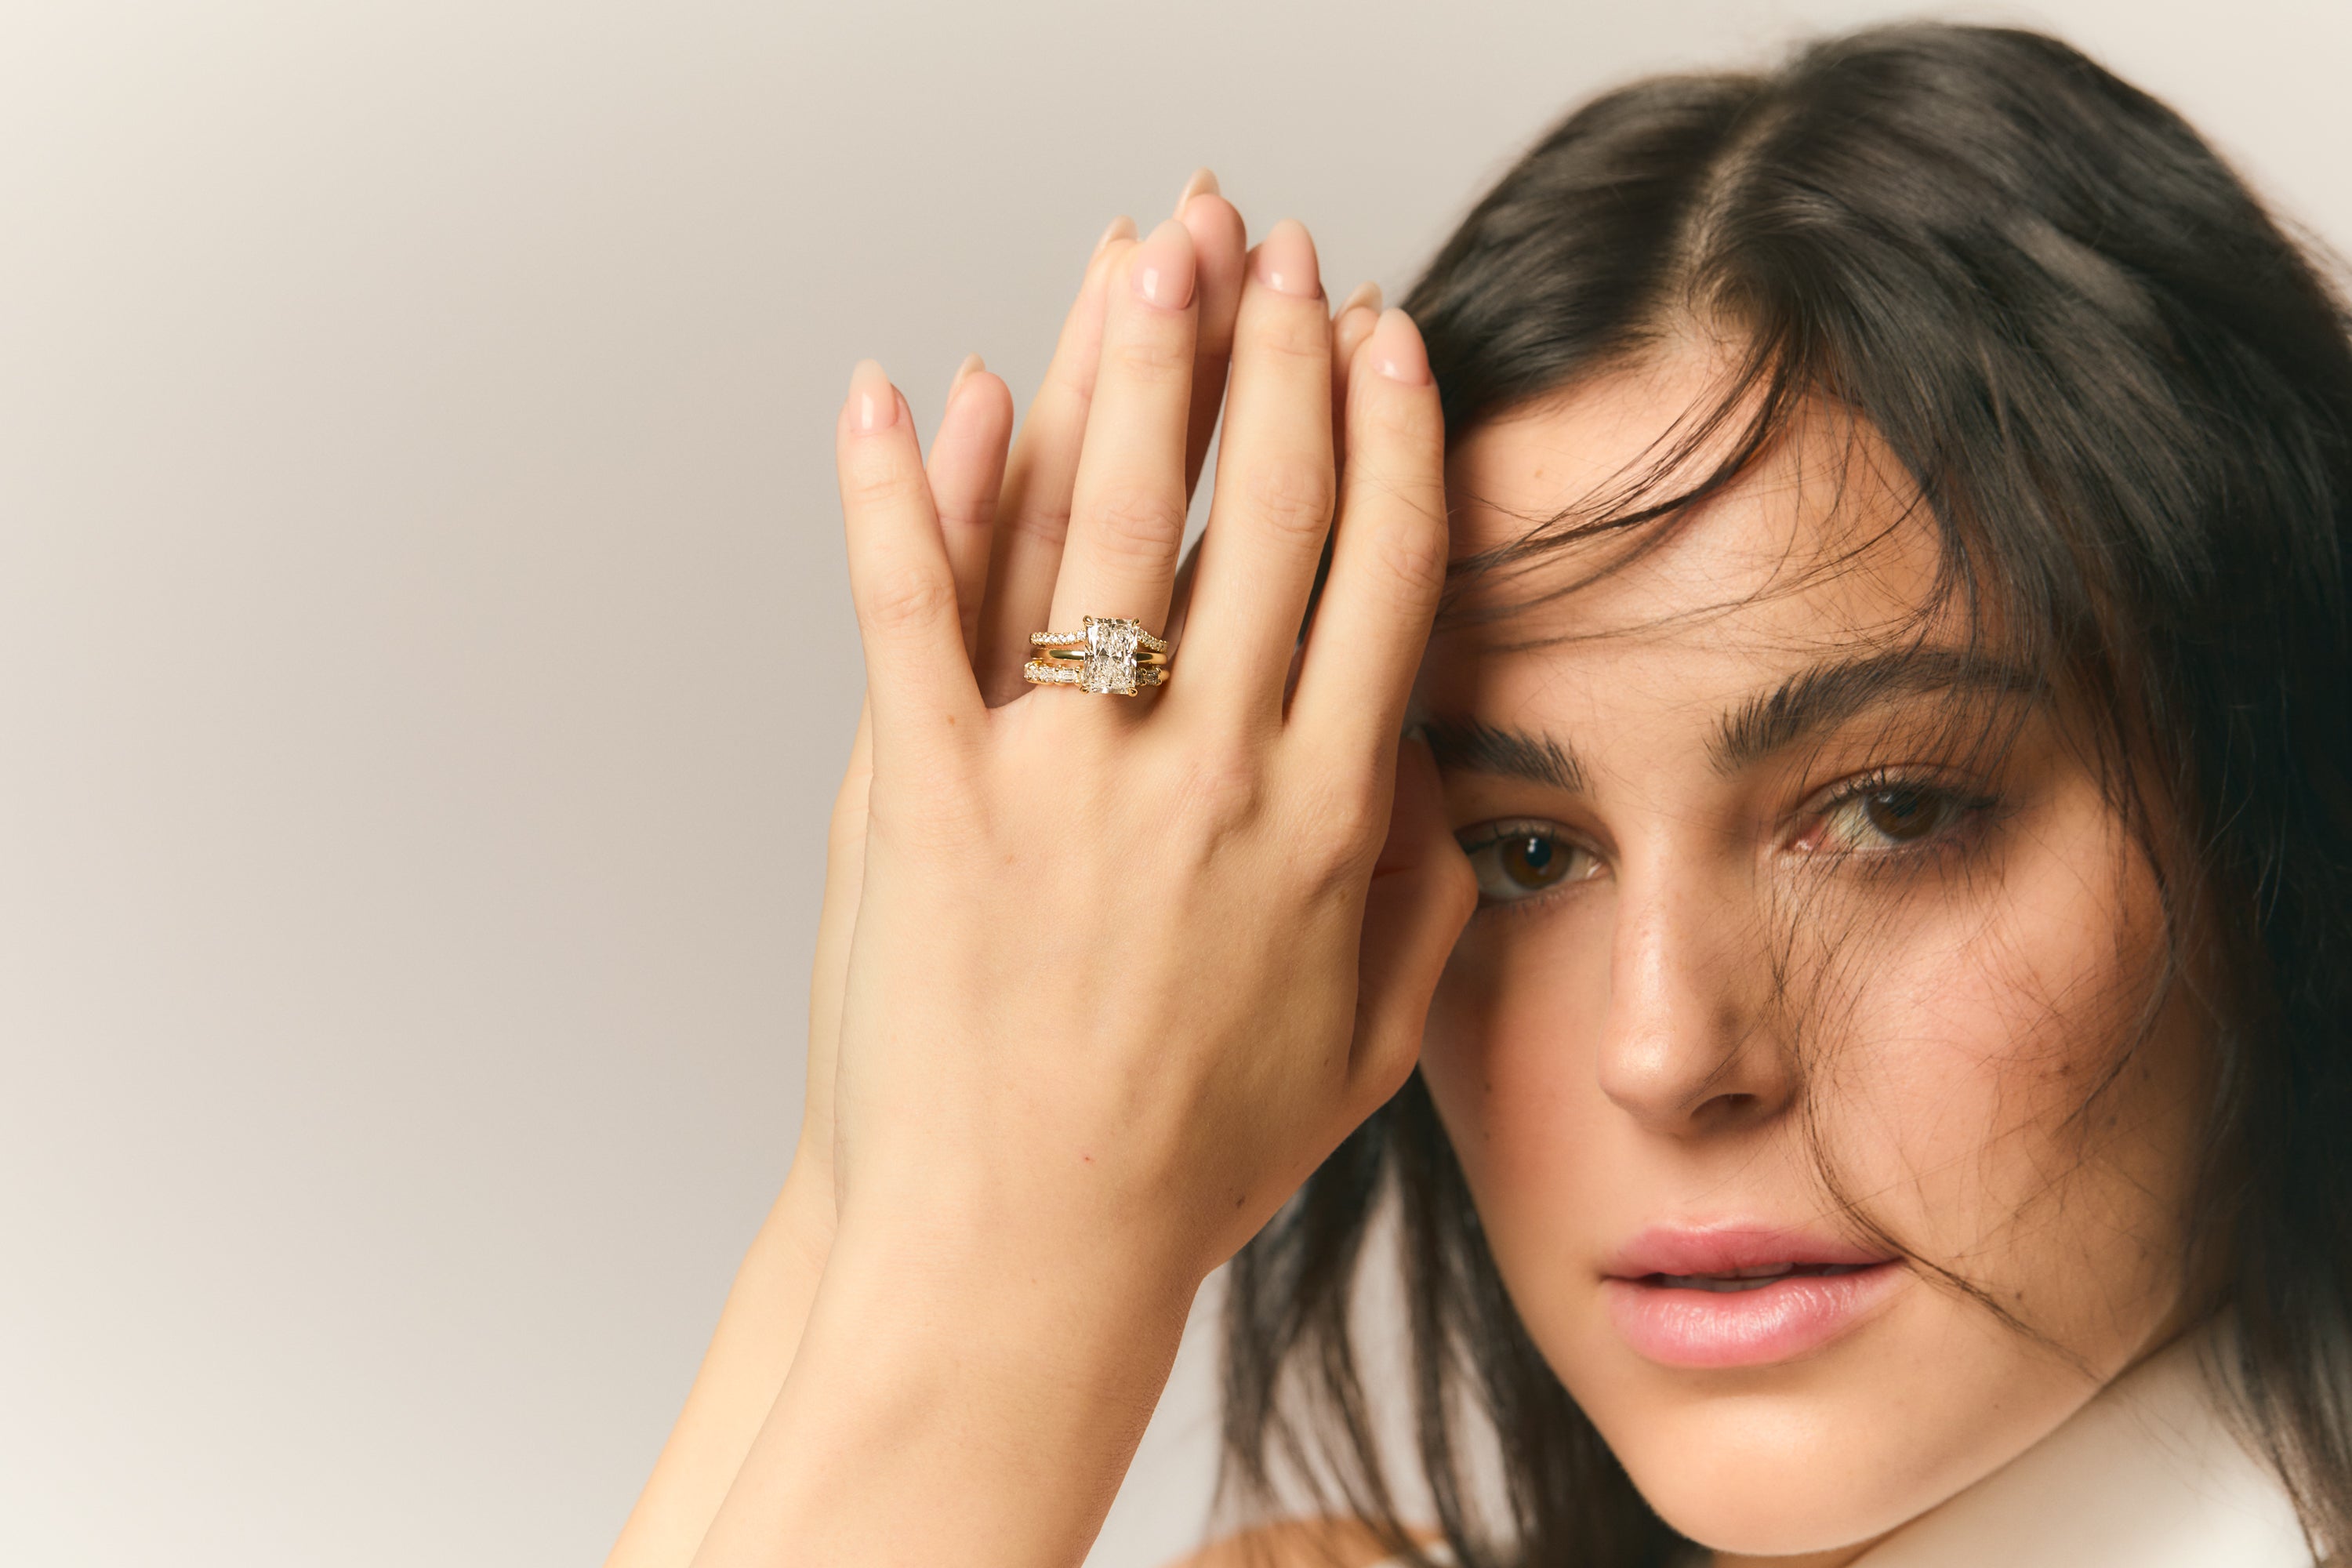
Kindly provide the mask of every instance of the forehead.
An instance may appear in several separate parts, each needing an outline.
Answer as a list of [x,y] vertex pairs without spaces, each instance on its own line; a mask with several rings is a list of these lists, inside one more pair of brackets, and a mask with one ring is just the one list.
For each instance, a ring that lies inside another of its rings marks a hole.
[[[1937,529],[1899,463],[1869,425],[1826,404],[1808,405],[1727,489],[1666,520],[1538,550],[1523,563],[1473,574],[1457,592],[1466,611],[1439,640],[1448,647],[1554,641],[1673,643],[1799,658],[1939,630],[1960,637],[1966,628],[1920,624],[1932,601],[1941,555]],[[1697,420],[1718,403],[1734,368],[1725,351],[1687,344],[1583,380],[1554,396],[1486,422],[1455,442],[1447,468],[1454,554],[1458,561],[1514,543],[1547,523],[1594,521],[1615,511],[1643,479],[1663,482],[1635,505],[1667,497],[1696,481],[1735,447],[1746,423],[1738,414],[1675,466],[1667,465]]]
[[[1938,606],[1939,531],[1897,460],[1865,424],[1830,406],[1808,406],[1720,492],[1657,523],[1539,549],[1523,563],[1469,574],[1431,645],[1418,696],[1424,715],[1572,735],[1607,765],[1619,742],[1657,742],[1682,755],[1728,715],[1812,669],[1906,648],[1964,648],[1972,637],[1957,606]],[[1446,478],[1456,561],[1516,543],[1549,521],[1588,521],[1619,511],[1631,484],[1654,472],[1723,395],[1735,367],[1723,353],[1686,348],[1581,381],[1559,395],[1475,428],[1454,444]],[[1736,416],[1639,505],[1686,489],[1738,446],[1746,420]]]

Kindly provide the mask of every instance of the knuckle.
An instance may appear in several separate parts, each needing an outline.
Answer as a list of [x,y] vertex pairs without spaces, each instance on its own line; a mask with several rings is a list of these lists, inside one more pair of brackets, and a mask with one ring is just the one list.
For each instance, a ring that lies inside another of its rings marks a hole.
[[1115,556],[1156,561],[1171,551],[1181,537],[1184,522],[1184,510],[1175,499],[1153,488],[1114,488],[1089,499],[1085,521],[1099,542]]
[[1254,757],[1241,747],[1208,747],[1194,755],[1183,771],[1180,786],[1181,813],[1213,842],[1230,837],[1256,820],[1264,809],[1266,780]]
[[876,462],[855,466],[845,476],[845,489],[851,504],[865,510],[885,510],[912,500],[924,486],[919,473],[901,462]]
[[1433,397],[1389,395],[1389,385],[1370,388],[1352,404],[1351,419],[1360,433],[1352,450],[1372,446],[1416,456],[1433,470],[1443,462],[1443,425]]
[[1371,561],[1390,588],[1401,598],[1417,605],[1434,598],[1444,586],[1448,563],[1448,540],[1444,529],[1415,514],[1381,531],[1370,542]]
[[1335,482],[1328,464],[1297,457],[1268,457],[1251,463],[1244,476],[1244,500],[1254,517],[1276,532],[1319,541],[1330,520],[1335,499]]
[[1244,330],[1239,335],[1239,346],[1272,358],[1328,365],[1329,352],[1329,329],[1328,320],[1315,301],[1284,300],[1266,302],[1265,307],[1251,313]]
[[887,576],[871,585],[862,598],[860,615],[867,625],[879,633],[889,634],[931,625],[956,615],[956,594],[952,580],[943,575],[916,572],[903,572]]
[[1169,331],[1142,331],[1121,333],[1108,344],[1107,357],[1108,368],[1126,379],[1149,384],[1164,384],[1189,374],[1193,357],[1191,347],[1179,332]]

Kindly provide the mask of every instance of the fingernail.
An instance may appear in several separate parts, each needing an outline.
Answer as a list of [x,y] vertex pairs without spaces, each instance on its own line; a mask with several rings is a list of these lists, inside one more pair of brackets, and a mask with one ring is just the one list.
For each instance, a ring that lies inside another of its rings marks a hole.
[[1303,298],[1318,298],[1321,292],[1314,247],[1306,228],[1295,220],[1286,219],[1276,225],[1253,254],[1252,271],[1258,280],[1282,293]]
[[961,363],[951,382],[946,401],[946,405],[951,405],[961,385],[974,374],[985,368],[982,356],[976,353],[968,354]]
[[1131,282],[1137,295],[1146,301],[1168,310],[1183,310],[1192,300],[1194,279],[1194,256],[1189,231],[1179,222],[1171,218],[1157,227],[1137,251],[1132,261]]
[[1181,217],[1189,203],[1198,195],[1222,194],[1219,183],[1212,169],[1203,166],[1195,170],[1182,188],[1174,208],[1174,215]]
[[1103,233],[1090,256],[1090,259],[1100,255],[1115,240],[1136,237],[1138,230],[1132,218],[1123,215],[1112,221]]
[[1415,326],[1403,310],[1390,308],[1382,312],[1366,347],[1373,366],[1383,377],[1410,385],[1428,385],[1432,380],[1424,347]]
[[860,360],[852,374],[848,400],[848,412],[853,428],[865,435],[888,428],[897,423],[898,416],[898,395],[881,366],[873,359]]
[[1383,307],[1383,293],[1376,282],[1367,280],[1357,287],[1342,303],[1337,314],[1344,316],[1349,310],[1360,307],[1367,308],[1377,312]]

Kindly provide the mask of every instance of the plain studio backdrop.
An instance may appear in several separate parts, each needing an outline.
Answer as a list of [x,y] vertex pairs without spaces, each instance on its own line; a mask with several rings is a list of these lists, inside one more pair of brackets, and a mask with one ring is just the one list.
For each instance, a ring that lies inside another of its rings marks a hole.
[[[1791,37],[1898,13],[1871,4],[1558,0],[1546,4],[840,5],[431,0],[13,4],[0,11],[0,1562],[21,1566],[593,1564],[608,1546],[680,1402],[731,1272],[792,1152],[824,816],[860,687],[829,459],[835,410],[856,358],[880,358],[929,428],[957,360],[978,349],[1026,401],[1089,246],[1116,213],[1157,220],[1195,163],[1213,164],[1257,233],[1288,214],[1314,229],[1334,297],[1368,276],[1398,291],[1484,183],[1571,102],[1636,72],[1775,59]],[[2352,238],[2344,87],[2352,55],[2347,0],[2051,0],[1963,16],[2050,26],[2188,112],[2289,213],[2340,246]],[[1197,1540],[1213,1462],[1211,1341],[1196,1331],[1093,1561],[1149,1568]]]

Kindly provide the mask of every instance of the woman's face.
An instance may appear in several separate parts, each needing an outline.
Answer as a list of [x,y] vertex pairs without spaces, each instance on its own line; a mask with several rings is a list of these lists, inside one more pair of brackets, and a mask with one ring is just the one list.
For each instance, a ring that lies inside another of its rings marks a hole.
[[[2034,678],[1969,642],[1954,613],[1926,614],[1938,546],[1882,450],[1825,419],[1793,437],[1645,556],[1552,604],[1435,639],[1420,695],[1453,823],[1479,868],[1483,900],[1438,991],[1422,1068],[1467,1177],[1501,1274],[1537,1345],[1666,1521],[1727,1556],[1807,1554],[1835,1563],[2019,1455],[2169,1331],[2183,1291],[2177,1254],[2208,1055],[2185,988],[2158,986],[2164,943],[2154,878]],[[1460,440],[1450,474],[1458,554],[1488,548],[1638,472],[1660,434],[1708,392],[1720,364],[1695,350],[1601,378]],[[1548,559],[1545,574],[1581,574],[1617,546],[1591,542]]]

